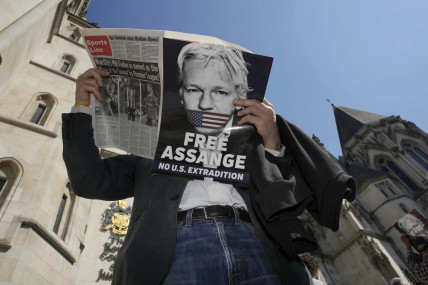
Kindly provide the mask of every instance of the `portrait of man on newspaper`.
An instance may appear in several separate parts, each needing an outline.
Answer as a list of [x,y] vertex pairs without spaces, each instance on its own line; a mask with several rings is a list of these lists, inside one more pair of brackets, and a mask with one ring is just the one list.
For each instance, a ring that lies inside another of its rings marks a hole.
[[[167,172],[174,175],[190,177],[198,179],[210,178],[235,184],[244,184],[249,180],[245,165],[247,153],[251,148],[251,138],[256,132],[255,125],[239,123],[242,117],[237,114],[244,108],[236,104],[236,99],[255,99],[269,105],[268,101],[263,99],[272,60],[271,58],[250,54],[246,55],[248,62],[244,59],[243,52],[231,47],[211,44],[191,43],[176,41],[168,41],[166,38],[165,51],[175,44],[182,47],[177,56],[177,49],[172,49],[176,57],[174,64],[178,67],[173,69],[168,66],[169,60],[165,58],[165,89],[163,114],[158,147],[154,172]],[[253,82],[257,87],[256,91],[250,86],[248,80],[249,72],[248,68],[254,65],[259,68],[252,78],[259,78]],[[168,70],[177,71],[175,85],[169,83]],[[173,108],[169,108],[178,99],[179,103]]]
[[397,230],[404,235],[410,240],[412,240],[418,237],[423,237],[428,239],[428,221],[420,212],[414,209],[399,219],[394,225]]

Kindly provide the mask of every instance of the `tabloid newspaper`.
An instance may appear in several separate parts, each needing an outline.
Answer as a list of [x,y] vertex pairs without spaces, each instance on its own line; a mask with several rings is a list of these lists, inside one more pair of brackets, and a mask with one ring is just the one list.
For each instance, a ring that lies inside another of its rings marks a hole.
[[133,154],[148,158],[153,158],[158,138],[159,122],[161,103],[161,88],[162,60],[161,52],[163,32],[131,29],[82,29],[81,33],[84,38],[85,46],[91,58],[93,65],[100,69],[108,70],[111,76],[103,78],[103,85],[100,91],[104,100],[100,102],[92,98],[93,121],[95,142],[99,148],[117,148]]
[[153,160],[152,173],[172,175],[197,179],[213,180],[241,186],[248,186],[249,174],[246,165],[247,154],[251,147],[251,138],[257,133],[252,125],[237,126],[239,108],[232,104],[234,97],[263,100],[273,59],[269,57],[254,54],[237,45],[212,37],[168,31],[121,29],[83,29],[82,34],[87,50],[95,67],[110,71],[110,76],[105,78],[101,90],[103,102],[99,102],[93,99],[93,120],[95,141],[98,147],[112,147]]
[[394,225],[397,230],[407,238],[415,249],[418,249],[418,246],[422,241],[426,243],[428,240],[428,221],[420,212],[414,209],[399,219]]

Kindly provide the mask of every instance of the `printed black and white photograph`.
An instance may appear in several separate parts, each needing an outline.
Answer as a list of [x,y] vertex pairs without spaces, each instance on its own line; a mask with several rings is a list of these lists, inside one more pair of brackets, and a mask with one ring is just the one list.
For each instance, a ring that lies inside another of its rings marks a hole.
[[121,118],[125,119],[129,121],[135,121],[139,122],[140,118],[138,110],[140,110],[140,102],[141,94],[140,81],[135,79],[125,77],[121,77],[119,82],[120,94],[120,110]]
[[95,115],[102,115],[109,116],[118,117],[119,95],[119,76],[112,75],[108,77],[103,77],[103,84],[100,90],[101,96],[102,94],[103,101],[96,105],[95,110]]
[[162,109],[162,117],[158,145],[152,172],[203,179],[207,178],[239,185],[246,185],[249,176],[246,167],[246,156],[251,147],[251,138],[256,132],[254,127],[250,125],[237,126],[239,118],[236,114],[239,110],[232,102],[238,98],[243,98],[263,100],[273,58],[248,53],[229,47],[209,44],[193,43],[168,39],[164,39],[164,97]]
[[404,215],[404,216],[398,220],[395,226],[400,232],[411,238],[421,237],[422,236],[428,238],[428,220],[420,213],[415,209]]
[[156,126],[157,128],[159,117],[160,91],[160,85],[149,82],[142,82],[142,95],[141,114],[141,118],[142,118],[141,122],[149,126]]

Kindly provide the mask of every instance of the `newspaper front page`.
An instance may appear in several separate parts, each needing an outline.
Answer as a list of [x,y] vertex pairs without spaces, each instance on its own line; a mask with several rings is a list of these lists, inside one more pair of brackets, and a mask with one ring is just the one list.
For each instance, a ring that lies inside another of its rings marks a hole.
[[127,29],[84,29],[80,31],[84,39],[85,46],[95,67],[109,71],[111,76],[103,78],[103,85],[100,91],[103,99],[102,103],[97,101],[93,95],[92,100],[94,135],[96,145],[100,148],[118,148],[127,152],[147,158],[153,158],[158,138],[161,108],[162,104],[162,87],[161,83],[162,67],[162,50],[163,31],[158,31]]
[[237,114],[241,108],[234,105],[232,100],[240,98],[263,101],[272,63],[272,58],[246,52],[233,48],[229,45],[205,43],[187,40],[172,39],[165,37],[163,41],[163,61],[164,67],[163,84],[164,96],[158,145],[153,165],[152,172],[209,181],[217,181],[238,186],[248,186],[249,180],[249,172],[247,168],[247,155],[252,147],[252,139],[257,132],[254,126],[249,124],[241,125],[237,124],[240,118]]

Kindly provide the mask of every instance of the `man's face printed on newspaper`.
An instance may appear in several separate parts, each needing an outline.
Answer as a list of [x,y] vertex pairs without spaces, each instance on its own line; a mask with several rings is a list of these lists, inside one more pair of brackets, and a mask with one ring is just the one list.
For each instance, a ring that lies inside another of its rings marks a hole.
[[414,237],[422,235],[426,235],[426,233],[423,222],[417,218],[411,215],[406,215],[403,219],[401,225],[402,228],[409,236]]
[[208,62],[195,59],[187,61],[183,68],[183,83],[180,91],[185,109],[195,111],[209,112],[226,115],[225,120],[217,124],[216,128],[212,128],[202,127],[192,122],[192,119],[188,113],[190,122],[195,126],[196,131],[203,134],[210,135],[215,135],[221,132],[234,111],[235,107],[232,102],[236,98],[238,98],[238,93],[235,84],[228,75],[229,73],[224,63],[217,60],[211,60]]

